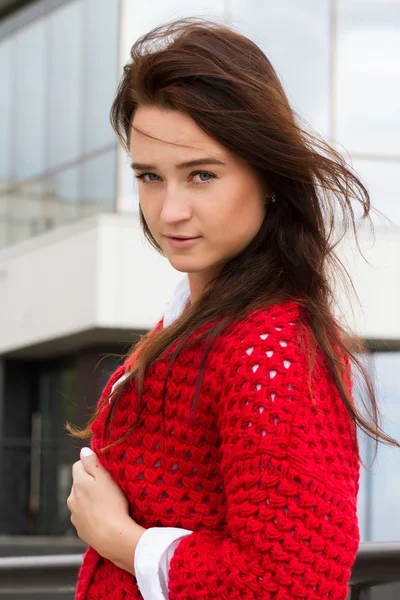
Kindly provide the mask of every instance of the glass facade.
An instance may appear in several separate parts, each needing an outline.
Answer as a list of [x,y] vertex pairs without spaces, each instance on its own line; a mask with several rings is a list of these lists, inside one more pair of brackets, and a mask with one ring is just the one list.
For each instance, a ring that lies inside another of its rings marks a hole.
[[400,225],[400,194],[396,176],[400,167],[400,114],[398,109],[400,94],[400,3],[389,0],[354,0],[350,2],[342,0],[337,3],[337,60],[335,95],[336,112],[335,137],[350,153],[355,168],[363,178],[370,191],[372,206],[385,215],[372,214],[375,226],[392,227]]
[[[120,21],[120,0],[69,0],[4,37],[0,44],[0,72],[2,84],[0,99],[0,247],[93,214],[114,209],[117,185],[116,166],[118,162],[121,173],[119,209],[126,212],[137,211],[137,201],[133,176],[123,152],[117,150],[117,143],[107,117],[118,80],[118,58],[121,50],[124,62],[128,60],[130,47],[139,36],[164,21],[190,15],[215,17],[228,23],[255,41],[264,51],[274,66],[297,113],[340,150],[344,149],[370,190],[372,205],[389,218],[373,216],[377,226],[400,227],[400,193],[397,179],[400,163],[400,3],[392,0],[282,0],[273,3],[262,0],[153,0],[150,10],[131,0],[124,1],[124,18]],[[397,450],[381,445],[373,469],[362,471],[359,505],[361,533],[364,540],[399,540],[400,489],[397,476]],[[376,352],[369,367],[376,372],[378,396],[385,419],[384,428],[396,438],[400,438],[400,387],[396,381],[400,360],[399,352]],[[369,463],[372,449],[369,439],[362,439],[363,457]]]
[[[400,502],[399,451],[387,446],[381,445],[378,452],[377,459],[371,470],[367,475],[366,484],[371,493],[369,498],[370,506],[368,511],[370,518],[368,538],[373,541],[379,541],[383,540],[394,541],[400,541],[400,521],[399,516]],[[383,424],[384,430],[395,439],[400,440],[400,389],[397,375],[400,371],[400,352],[382,352],[374,354],[374,364],[377,381],[377,388],[380,406],[384,419]]]
[[[360,438],[360,445],[362,457],[365,467],[361,471],[361,476],[358,507],[361,539],[365,541],[400,541],[400,522],[398,518],[398,514],[400,507],[400,490],[398,462],[398,450],[390,446],[379,444],[377,455],[373,463],[375,445],[372,439],[361,433]],[[375,352],[368,359],[366,365],[369,373],[373,379],[379,407],[382,415],[382,427],[386,433],[400,441],[400,389],[397,377],[400,367],[400,352]],[[356,397],[360,399],[364,392],[356,386]]]
[[65,425],[67,421],[72,422],[76,421],[76,408],[75,403],[77,395],[76,369],[73,362],[62,361],[63,363],[45,367],[38,373],[38,392],[39,402],[38,411],[33,414],[32,425],[32,442],[34,457],[32,462],[31,485],[31,496],[30,500],[35,506],[36,511],[35,528],[35,534],[64,534],[68,531],[72,531],[69,512],[64,499],[69,495],[72,483],[71,465],[76,459],[77,453],[76,445],[65,433]]
[[398,107],[400,94],[400,71],[399,67],[400,45],[400,3],[387,0],[362,0],[352,1],[342,0],[338,3],[337,62],[337,139],[351,152],[400,155],[400,119]]
[[[82,128],[84,120],[81,118],[83,105],[82,101],[84,92],[83,33],[84,20],[83,2],[74,0],[51,14],[48,24],[50,49],[48,93],[49,97],[48,118],[48,153],[49,167],[54,167],[77,159],[83,150],[82,140],[83,136]],[[66,31],[73,35],[74,44],[66,44]]]
[[[124,65],[129,59],[130,50],[134,42],[142,35],[159,25],[173,19],[194,16],[215,19],[221,22],[229,17],[229,3],[225,0],[152,0],[151,11],[138,9],[136,2],[125,0],[123,11],[123,20],[121,24],[121,53]],[[119,207],[122,212],[131,213],[138,212],[138,201],[137,184],[130,166],[130,161],[125,151],[121,150],[119,154],[119,160],[121,171],[119,197]]]
[[109,122],[109,111],[118,80],[120,0],[69,0],[51,9],[4,36],[0,44],[0,73],[3,84],[0,105],[0,248],[56,227],[96,213],[114,210],[116,193],[116,139]]
[[329,80],[330,24],[330,0],[282,0],[278,2],[266,2],[262,0],[231,0],[231,19],[234,26],[258,44],[270,60],[281,80],[292,106],[300,116],[305,118],[323,135],[329,135],[329,102],[330,86]]
[[[400,92],[400,3],[392,0],[285,0],[275,3],[262,0],[228,0],[214,4],[189,2],[184,5],[179,0],[157,1],[152,4],[152,12],[137,10],[135,3],[126,2],[124,59],[128,59],[130,46],[139,35],[162,22],[177,17],[189,15],[219,17],[255,41],[268,56],[281,79],[290,101],[297,114],[331,142],[339,151],[343,151],[370,190],[372,207],[384,214],[375,213],[371,215],[376,226],[391,227],[400,225],[400,191],[395,180],[400,163],[400,114],[397,106]],[[122,158],[121,208],[129,212],[137,210],[137,196],[127,162]]]
[[[376,226],[400,226],[400,192],[395,180],[400,164],[400,142],[398,100],[400,96],[400,3],[386,0],[283,0],[274,3],[261,0],[227,0],[223,5],[216,3],[212,9],[205,4],[183,5],[178,1],[163,2],[158,0],[152,4],[153,12],[137,10],[134,3],[128,3],[124,22],[126,46],[124,60],[128,60],[130,47],[137,37],[165,20],[187,15],[218,16],[255,41],[267,55],[280,77],[292,105],[298,115],[324,136],[339,150],[344,151],[369,188],[372,205],[386,216],[372,215]],[[400,528],[397,513],[400,508],[400,489],[396,476],[397,449],[381,445],[372,470],[362,468],[359,498],[359,514],[362,540],[400,540]],[[388,352],[373,354],[370,369],[375,369],[378,400],[385,418],[384,429],[400,440],[400,387],[394,378],[400,365],[400,354]],[[137,193],[127,157],[123,156],[123,207],[127,212],[137,210]],[[371,462],[373,449],[370,439],[360,436],[363,459],[367,465]]]

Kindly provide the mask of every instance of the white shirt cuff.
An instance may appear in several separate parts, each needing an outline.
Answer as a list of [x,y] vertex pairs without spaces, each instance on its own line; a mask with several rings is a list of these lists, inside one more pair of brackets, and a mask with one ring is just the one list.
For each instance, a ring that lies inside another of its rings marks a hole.
[[168,574],[170,561],[177,546],[182,538],[192,533],[192,531],[180,528],[168,527],[154,527],[146,530],[140,538],[135,552],[134,565],[136,580],[142,596],[144,600],[168,600]]

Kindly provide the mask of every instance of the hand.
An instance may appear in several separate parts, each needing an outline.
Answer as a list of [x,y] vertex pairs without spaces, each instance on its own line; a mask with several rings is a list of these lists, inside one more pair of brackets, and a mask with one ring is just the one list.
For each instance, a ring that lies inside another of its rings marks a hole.
[[101,465],[96,455],[88,447],[81,450],[81,460],[73,464],[73,483],[70,495],[67,500],[67,505],[71,513],[71,521],[76,529],[79,537],[91,546],[103,557],[113,562],[118,566],[134,574],[134,554],[139,540],[145,529],[137,524],[130,516],[128,502],[122,491],[112,478],[108,471]]

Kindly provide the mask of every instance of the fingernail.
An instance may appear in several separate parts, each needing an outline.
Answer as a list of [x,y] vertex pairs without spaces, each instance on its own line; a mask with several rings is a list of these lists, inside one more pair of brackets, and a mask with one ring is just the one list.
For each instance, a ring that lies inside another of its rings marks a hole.
[[87,457],[93,455],[94,453],[89,447],[85,447],[81,449],[81,454],[83,457]]

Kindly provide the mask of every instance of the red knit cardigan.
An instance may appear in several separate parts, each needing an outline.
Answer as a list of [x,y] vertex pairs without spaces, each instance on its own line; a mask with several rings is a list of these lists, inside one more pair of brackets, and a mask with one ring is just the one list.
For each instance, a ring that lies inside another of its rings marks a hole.
[[[163,384],[169,360],[162,360],[151,367],[145,379],[144,410],[139,426],[128,440],[99,456],[128,499],[132,516],[142,527],[167,526],[186,528],[194,532],[181,540],[171,561],[169,573],[169,600],[307,600],[345,600],[351,570],[359,544],[359,533],[356,509],[359,475],[355,429],[330,375],[325,359],[320,350],[309,382],[308,357],[303,345],[306,329],[299,306],[294,301],[255,311],[233,325],[218,340],[209,357],[194,420],[189,420],[203,344],[181,351],[168,378],[164,437],[161,404]],[[99,556],[94,549],[89,548],[80,571],[76,600],[130,600],[142,598],[135,577]],[[138,394],[130,383],[121,396],[114,418],[113,439],[120,438],[135,421]],[[103,443],[103,425],[108,405],[93,425],[93,447],[96,451]],[[103,393],[104,398],[124,371],[123,365],[111,377]]]

